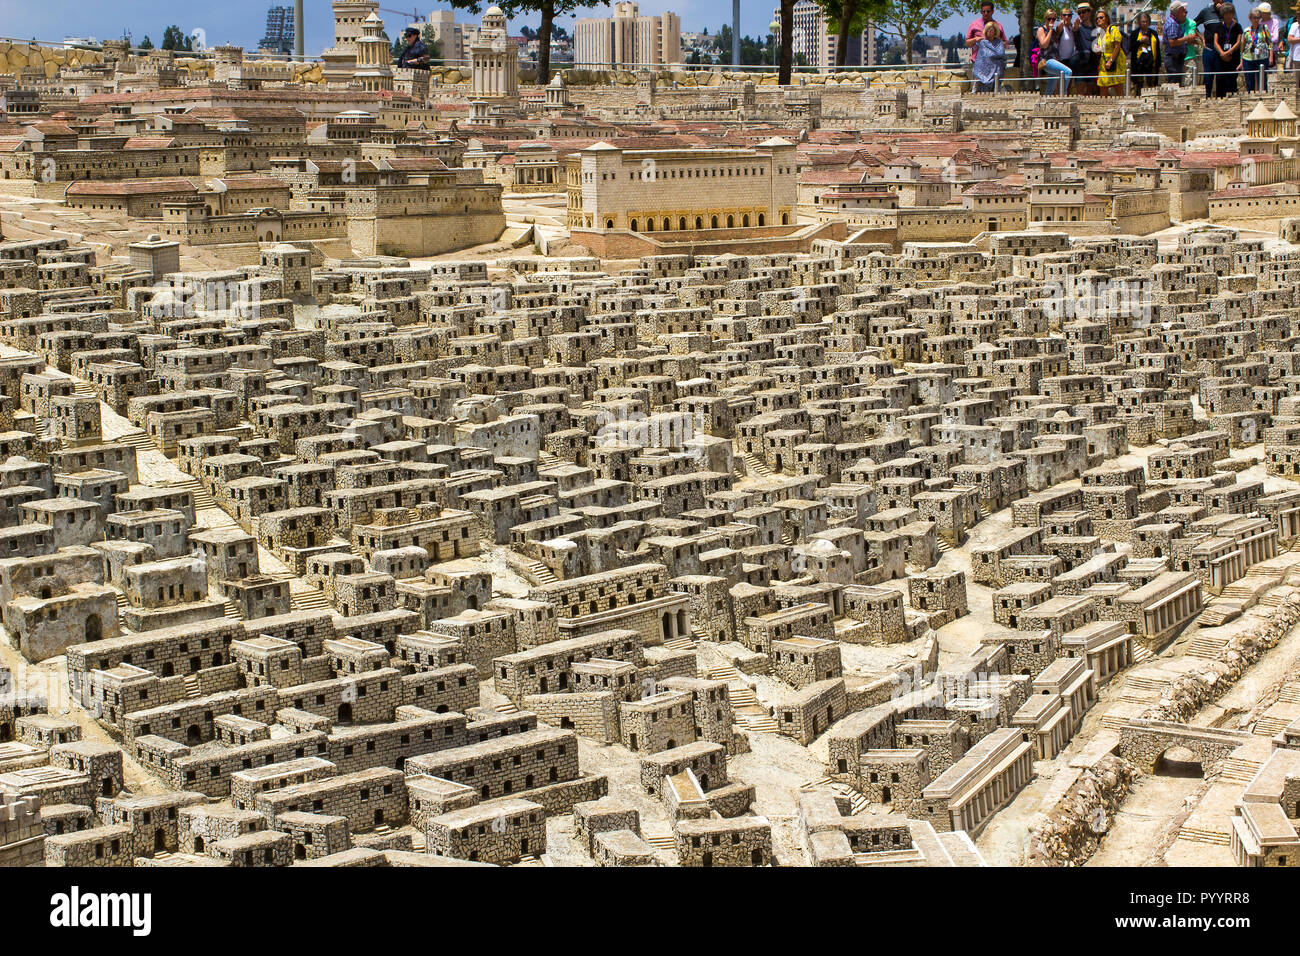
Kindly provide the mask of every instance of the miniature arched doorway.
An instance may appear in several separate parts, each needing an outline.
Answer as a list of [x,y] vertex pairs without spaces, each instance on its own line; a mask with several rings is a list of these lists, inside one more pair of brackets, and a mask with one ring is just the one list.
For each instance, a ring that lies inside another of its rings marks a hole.
[[102,636],[102,622],[99,614],[91,614],[86,618],[85,625],[85,641],[90,642],[100,640]]
[[344,702],[339,705],[337,712],[337,722],[342,724],[351,723],[353,718],[352,704],[348,702]]
[[190,746],[194,746],[202,743],[202,734],[200,728],[195,724],[191,724],[186,731],[186,744]]
[[1153,772],[1156,775],[1183,778],[1201,778],[1205,775],[1200,757],[1186,747],[1174,746],[1166,750],[1156,761]]

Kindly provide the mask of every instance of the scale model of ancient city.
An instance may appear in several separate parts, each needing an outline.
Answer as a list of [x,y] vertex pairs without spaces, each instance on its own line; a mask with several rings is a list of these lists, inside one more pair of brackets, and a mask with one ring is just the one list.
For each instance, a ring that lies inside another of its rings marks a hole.
[[966,67],[929,57],[893,70],[682,65],[680,23],[625,4],[578,19],[575,46],[607,69],[531,68],[501,9],[419,25],[442,49],[433,67],[394,63],[405,24],[370,0],[311,1],[308,15],[333,19],[334,45],[312,58],[210,49],[0,43],[0,866],[1283,866],[1300,864],[1300,145],[1297,73],[1273,69],[1268,86],[1208,98],[1198,79],[1061,89],[1011,70],[975,93]]

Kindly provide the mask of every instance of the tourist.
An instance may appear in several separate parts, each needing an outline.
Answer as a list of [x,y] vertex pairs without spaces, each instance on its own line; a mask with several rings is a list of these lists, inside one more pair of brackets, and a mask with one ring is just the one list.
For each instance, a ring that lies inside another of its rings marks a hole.
[[[993,17],[994,11],[994,4],[989,0],[983,0],[979,8],[979,15],[968,27],[966,34],[965,44],[972,52],[971,77],[974,78],[974,51],[985,38],[986,30],[990,23],[998,23]],[[998,24],[1000,36],[1002,33],[1000,24]]]
[[[1282,24],[1279,18],[1273,14],[1270,3],[1264,2],[1259,4],[1256,9],[1259,13],[1261,25],[1268,31],[1270,38],[1270,50],[1272,54],[1264,71],[1270,71],[1276,66],[1280,52],[1279,48],[1283,35],[1281,31]],[[1267,81],[1265,80],[1263,89],[1267,89]]]
[[1099,10],[1096,15],[1096,30],[1093,48],[1098,50],[1100,62],[1097,83],[1101,96],[1117,96],[1121,94],[1126,74],[1126,62],[1123,46],[1123,34],[1117,25],[1113,24],[1107,11]]
[[[1060,34],[1057,43],[1057,60],[1069,68],[1076,54],[1074,35],[1074,26],[1075,20],[1070,7],[1062,7],[1058,21],[1061,26]],[[1073,75],[1072,66],[1070,71]]]
[[1242,48],[1242,63],[1247,93],[1267,91],[1267,71],[1274,54],[1272,38],[1267,27],[1263,24],[1260,8],[1250,10],[1249,25],[1244,32]]
[[430,70],[430,55],[428,49],[421,39],[419,29],[413,26],[408,26],[405,30],[403,36],[405,46],[398,57],[394,62],[396,66],[409,69]]
[[[1220,22],[1213,28],[1211,35],[1215,54],[1212,67],[1214,71],[1213,94],[1216,98],[1237,93],[1237,71],[1241,68],[1244,33],[1242,26],[1236,19],[1234,4],[1225,2],[1219,5]],[[1210,94],[1207,86],[1207,99]]]
[[1159,84],[1160,48],[1159,38],[1152,27],[1150,15],[1144,11],[1138,15],[1138,24],[1130,38],[1130,71],[1133,93],[1139,93],[1142,89],[1155,86]]
[[1189,55],[1194,55],[1195,46],[1199,39],[1192,23],[1187,17],[1186,6],[1183,0],[1173,0],[1163,26],[1164,65],[1167,81],[1181,85],[1184,77],[1186,63]]
[[973,72],[976,92],[994,92],[1005,70],[1006,46],[1003,32],[997,22],[991,22],[986,26],[984,37],[978,41],[974,49]]
[[1078,21],[1074,27],[1073,36],[1075,51],[1074,59],[1069,63],[1075,80],[1077,94],[1085,95],[1095,94],[1097,90],[1097,77],[1100,54],[1095,45],[1098,33],[1093,17],[1093,11],[1090,3],[1084,2],[1077,5]]
[[1288,22],[1285,37],[1286,53],[1285,70],[1290,71],[1300,71],[1300,21],[1292,17]]
[[1200,34],[1202,51],[1201,65],[1207,98],[1214,95],[1215,85],[1215,69],[1216,55],[1212,37],[1221,22],[1219,10],[1222,4],[1219,0],[1213,0],[1210,4],[1199,12],[1194,19],[1195,25]]
[[1043,25],[1038,28],[1037,33],[1039,53],[1039,67],[1041,75],[1048,79],[1044,87],[1047,93],[1057,92],[1063,95],[1068,93],[1072,72],[1062,60],[1060,46],[1062,38],[1068,34],[1054,9],[1048,9],[1045,14]]

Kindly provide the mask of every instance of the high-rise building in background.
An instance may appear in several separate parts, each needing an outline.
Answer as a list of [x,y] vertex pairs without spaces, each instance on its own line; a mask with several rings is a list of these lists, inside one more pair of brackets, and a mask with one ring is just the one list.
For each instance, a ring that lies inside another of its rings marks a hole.
[[265,51],[286,54],[292,53],[294,49],[295,27],[294,9],[290,6],[278,5],[268,8],[265,34],[259,45],[259,49]]
[[455,22],[455,12],[449,9],[430,12],[422,32],[431,36],[437,41],[439,62],[448,66],[457,67],[467,65],[469,45],[477,31],[477,26]]
[[[792,51],[797,60],[801,54],[805,64],[812,67],[829,68],[835,65],[838,36],[831,28],[820,5],[813,0],[797,0],[794,7]],[[853,34],[848,38],[849,48],[845,63],[849,66],[874,65],[877,61],[877,45],[874,25],[869,23],[860,34]]]
[[664,65],[682,62],[681,26],[679,16],[671,11],[655,16],[641,16],[635,2],[619,2],[614,5],[614,16],[607,18],[579,18],[574,24],[574,61],[578,68],[612,68],[642,65]]

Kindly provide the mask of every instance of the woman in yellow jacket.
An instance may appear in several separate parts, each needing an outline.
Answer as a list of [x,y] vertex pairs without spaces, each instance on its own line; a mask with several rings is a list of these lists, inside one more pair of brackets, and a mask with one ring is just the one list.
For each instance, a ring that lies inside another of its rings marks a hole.
[[1097,37],[1096,43],[1100,45],[1099,75],[1097,80],[1100,96],[1117,96],[1121,94],[1127,70],[1125,54],[1123,50],[1123,37],[1119,27],[1113,23],[1107,11],[1103,9],[1096,13]]

